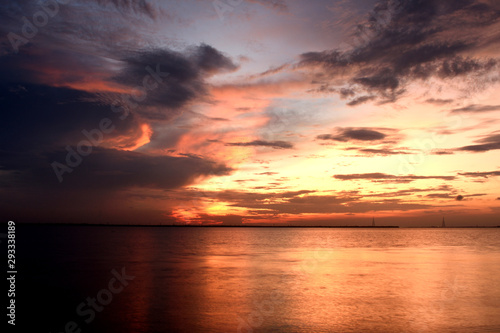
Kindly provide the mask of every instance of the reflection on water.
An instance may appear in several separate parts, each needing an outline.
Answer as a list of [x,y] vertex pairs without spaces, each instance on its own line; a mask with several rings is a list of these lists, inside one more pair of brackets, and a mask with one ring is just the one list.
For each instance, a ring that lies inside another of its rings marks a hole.
[[[41,296],[40,267],[51,268],[57,283],[52,285],[52,307],[61,311],[51,311],[50,315],[37,308],[39,327],[59,333],[69,319],[77,322],[83,332],[500,332],[500,284],[500,229],[337,229],[187,228],[30,227],[24,231],[25,245],[24,261],[30,276],[24,285],[30,298]],[[92,323],[86,324],[74,311],[75,305],[107,286],[111,269],[125,267],[135,278]]]

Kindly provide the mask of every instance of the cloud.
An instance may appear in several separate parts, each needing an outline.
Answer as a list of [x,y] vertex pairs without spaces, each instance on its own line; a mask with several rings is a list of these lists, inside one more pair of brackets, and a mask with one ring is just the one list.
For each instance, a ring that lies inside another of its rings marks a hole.
[[[101,119],[110,119],[114,130],[103,136],[100,145],[106,147],[118,145],[123,148],[132,147],[142,134],[140,121],[133,113],[121,119],[122,113],[113,112],[110,106],[97,102],[94,94],[72,89],[30,84],[0,84],[0,100],[2,100],[2,111],[0,126],[0,149],[4,151],[22,152],[37,152],[48,151],[69,145],[76,145],[82,140],[88,140],[83,131],[90,132],[99,127]],[[17,93],[11,93],[12,89],[17,89]]]
[[368,95],[366,96],[361,96],[352,100],[351,101],[347,103],[347,105],[352,106],[354,106],[362,104],[368,102],[368,101],[376,99],[376,96]]
[[267,7],[277,10],[281,12],[288,12],[289,10],[287,3],[283,0],[249,0],[249,2],[260,4]]
[[427,103],[437,105],[443,105],[452,103],[455,100],[451,99],[441,99],[431,98],[424,101]]
[[387,135],[381,132],[368,128],[341,128],[337,130],[337,134],[322,134],[315,137],[320,140],[330,140],[344,142],[355,140],[364,141],[378,141],[384,139]]
[[[303,53],[297,68],[316,70],[315,80],[324,90],[337,91],[342,87],[354,92],[354,104],[365,96],[376,96],[384,102],[391,102],[396,100],[403,94],[408,83],[417,80],[425,80],[431,77],[442,79],[450,79],[474,73],[477,77],[494,71],[498,64],[497,56],[492,52],[479,55],[481,48],[498,42],[499,33],[490,33],[495,30],[500,11],[492,4],[477,0],[468,0],[452,2],[437,2],[430,0],[401,0],[393,1],[379,0],[366,21],[357,24],[351,40],[349,49],[337,49]],[[468,32],[467,36],[463,34],[465,28]],[[347,82],[340,78],[347,78]]]
[[239,142],[227,143],[224,145],[229,146],[243,146],[241,147],[255,146],[270,147],[274,149],[291,149],[293,148],[293,144],[289,142],[283,141],[273,141],[257,140],[253,140],[255,141],[247,142]]
[[142,14],[147,16],[152,19],[156,19],[159,15],[159,10],[156,5],[154,1],[144,0],[94,0],[98,5],[102,7],[112,7],[117,10],[122,14]]
[[405,211],[419,209],[426,209],[432,206],[424,204],[407,203],[394,199],[375,201],[361,201],[359,196],[352,197],[347,195],[311,195],[308,196],[292,198],[288,200],[278,202],[274,201],[242,202],[233,203],[232,206],[252,209],[261,214],[266,212],[274,214],[288,214],[292,215],[311,214],[355,213],[362,213],[374,211]]
[[364,149],[358,149],[358,152],[363,153],[365,153],[369,155],[380,155],[384,156],[393,155],[401,155],[412,154],[409,152],[400,150],[390,149],[391,148],[375,149],[366,148]]
[[483,193],[475,194],[470,194],[465,196],[463,195],[459,195],[455,196],[449,193],[431,193],[427,195],[426,196],[426,197],[431,198],[453,199],[457,201],[467,200],[466,197],[471,197],[484,196],[487,195]]
[[[41,26],[33,38],[30,37],[28,43],[18,46],[22,53],[29,49],[38,53],[42,51],[49,53],[56,51],[75,51],[89,57],[97,55],[116,60],[120,51],[145,47],[149,47],[155,38],[154,31],[158,23],[163,19],[173,19],[161,7],[161,2],[145,0],[94,0],[85,2],[73,1],[46,1],[47,6],[54,9],[54,2],[58,2],[56,14],[49,17],[48,24]],[[23,24],[22,17],[32,18],[33,14],[41,10],[42,6],[40,2],[35,0],[25,0],[14,3],[7,1],[0,1],[0,30],[5,37],[10,31],[23,37],[22,28]],[[8,40],[0,41],[0,55],[15,52],[15,49]]]
[[453,152],[448,150],[433,150],[432,149],[431,154],[436,155],[453,155]]
[[500,149],[500,136],[499,132],[495,132],[491,134],[490,134],[479,140],[474,141],[479,144],[465,146],[458,148],[454,149],[457,151],[478,152],[486,152],[488,151]]
[[85,53],[71,47],[61,50],[54,39],[43,44],[42,40],[31,48],[24,48],[17,54],[6,54],[0,63],[0,83],[13,84],[35,84],[56,87],[65,87],[87,92],[92,95],[84,97],[100,104],[124,108],[152,121],[161,121],[170,120],[196,101],[208,101],[209,96],[207,80],[214,75],[233,71],[238,68],[229,57],[207,44],[187,47],[182,51],[176,51],[166,48],[138,48],[125,50],[120,46],[113,50],[102,50]]
[[261,193],[237,191],[232,190],[213,194],[220,200],[230,202],[230,206],[249,209],[251,213],[260,215],[265,214],[289,214],[293,215],[310,214],[353,213],[360,213],[374,211],[394,210],[403,211],[418,209],[426,209],[432,206],[425,204],[406,203],[396,199],[391,199],[362,201],[362,196],[355,192],[341,192],[329,195],[319,195],[312,191],[294,191],[270,193]]
[[472,104],[462,108],[453,109],[451,112],[459,113],[462,112],[475,112],[473,113],[487,112],[500,111],[500,105],[484,105]]
[[413,175],[401,176],[387,174],[381,173],[365,173],[363,174],[352,174],[334,175],[333,178],[340,180],[367,180],[376,182],[379,181],[401,183],[408,183],[416,180],[431,179],[449,180],[453,180],[456,178],[453,176],[417,176]]
[[[68,151],[61,149],[33,154],[29,153],[1,152],[0,183],[3,188],[0,192],[11,216],[25,222],[36,222],[41,221],[121,223],[125,222],[138,223],[144,218],[150,223],[158,223],[168,221],[167,214],[172,204],[169,200],[151,199],[146,200],[128,195],[136,193],[165,193],[194,183],[204,178],[215,177],[229,174],[232,170],[224,165],[204,158],[163,156],[155,156],[134,152],[94,147],[91,154],[82,158],[81,162],[72,168],[72,172],[65,172],[60,183],[51,165],[55,161],[64,164],[68,163]],[[30,210],[22,209],[30,201]],[[74,156],[69,159],[74,162],[78,160]]]
[[238,68],[230,59],[209,45],[201,44],[200,46],[190,47],[183,53],[165,49],[159,49],[142,51],[122,59],[124,67],[120,73],[113,78],[114,82],[133,88],[142,85],[145,75],[155,72],[154,78],[160,81],[161,85],[154,82],[149,83],[156,88],[146,91],[147,97],[140,103],[141,107],[137,109],[141,115],[152,119],[156,119],[162,116],[158,109],[149,109],[142,106],[163,107],[174,109],[179,109],[191,102],[198,99],[206,98],[208,93],[205,80],[212,75],[224,72],[233,71]]
[[418,193],[425,192],[440,192],[442,191],[454,193],[456,192],[451,186],[447,185],[441,185],[441,186],[429,188],[412,188],[394,191],[388,191],[372,193],[363,195],[364,198],[375,197],[375,198],[380,197],[387,197],[391,198],[403,196],[412,196]]
[[486,178],[496,176],[500,176],[500,171],[492,171],[488,172],[471,172],[459,173],[460,176],[471,177],[479,177]]
[[[136,152],[116,150],[94,147],[91,154],[82,158],[81,164],[70,173],[63,174],[63,182],[59,184],[51,164],[54,160],[63,164],[67,163],[68,150],[59,150],[45,153],[37,158],[35,157],[28,158],[29,154],[23,154],[3,153],[2,170],[18,171],[18,181],[35,186],[56,186],[60,189],[85,189],[95,191],[102,189],[111,190],[135,187],[169,189],[177,188],[191,183],[199,176],[218,176],[230,174],[231,169],[225,166],[209,160],[197,157],[153,156]],[[76,147],[72,147],[73,151],[77,151]]]
[[[2,105],[0,128],[0,179],[2,198],[9,196],[7,204],[13,217],[23,217],[23,221],[35,222],[42,218],[57,221],[94,221],[97,213],[102,206],[113,221],[140,216],[151,217],[152,224],[164,220],[169,207],[168,203],[145,209],[138,207],[132,208],[135,204],[125,194],[129,191],[163,191],[177,189],[191,184],[204,178],[221,176],[230,174],[232,169],[224,164],[202,156],[190,155],[179,156],[157,155],[127,150],[136,146],[149,126],[144,116],[134,112],[126,114],[121,111],[115,112],[112,104],[116,99],[102,99],[102,93],[38,83],[32,72],[24,70],[19,77],[14,76],[2,77],[4,82],[0,82],[0,98]],[[51,164],[55,162],[68,165],[68,150],[78,150],[77,145],[90,140],[95,140],[90,154],[81,158],[81,162],[69,172],[64,173],[60,184]],[[219,66],[209,50],[202,51],[198,46],[187,57],[196,69],[195,78],[203,78]],[[112,126],[111,132],[95,134],[103,119],[108,119]],[[0,72],[17,61],[13,58],[11,63],[0,63]],[[27,211],[22,208],[29,201],[32,210]],[[23,79],[18,82],[5,82],[5,80]],[[89,71],[89,77],[93,78],[94,71]],[[128,71],[129,77],[134,76],[133,71]],[[123,199],[123,208],[117,203]],[[20,61],[26,59],[20,54]],[[115,92],[115,97],[123,94]]]
[[[36,39],[32,47],[23,48],[16,54],[12,53],[1,56],[0,65],[0,83],[39,84],[61,87],[75,88],[78,84],[80,89],[84,86],[88,88],[95,87],[95,90],[99,90],[114,89],[102,80],[113,73],[108,67],[106,58],[96,54],[84,54],[69,47],[63,50],[54,45],[55,41],[48,41],[43,46],[37,45],[38,39]],[[43,39],[38,43],[42,43]]]
[[455,198],[457,198],[447,193],[429,193],[431,194],[427,194],[426,197],[431,198],[440,198],[444,199]]
[[[195,101],[209,100],[209,88],[208,79],[214,75],[234,71],[239,67],[227,56],[210,45],[203,44],[179,47],[174,50],[165,43],[160,47],[150,39],[156,38],[150,29],[157,27],[150,19],[166,15],[159,7],[158,3],[145,0],[124,1],[120,0],[97,0],[83,5],[74,2],[59,6],[59,13],[34,37],[14,55],[9,44],[0,45],[0,82],[8,83],[37,84],[59,87],[64,87],[100,94],[93,97],[95,101],[105,104],[118,104],[129,109],[133,105],[135,114],[153,121],[169,120]],[[33,1],[22,1],[19,7],[0,3],[0,8],[17,19],[17,26],[14,30],[2,19],[4,12],[0,10],[0,30],[6,34],[10,31],[20,32],[22,13],[31,13],[40,9],[40,5]],[[148,87],[144,88],[144,82],[148,82]],[[145,79],[148,74],[153,78]]]

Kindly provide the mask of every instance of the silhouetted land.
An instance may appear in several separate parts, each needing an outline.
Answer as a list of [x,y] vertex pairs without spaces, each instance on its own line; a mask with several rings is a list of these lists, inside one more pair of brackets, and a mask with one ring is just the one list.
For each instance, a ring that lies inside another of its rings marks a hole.
[[402,227],[398,226],[363,226],[355,225],[351,226],[347,225],[341,226],[330,226],[316,225],[312,226],[296,225],[190,225],[166,224],[156,225],[146,224],[142,225],[138,224],[110,224],[88,223],[18,223],[15,225],[27,225],[50,226],[86,226],[109,227],[153,227],[188,228],[341,228],[376,229],[399,228],[424,228],[447,229],[476,228],[500,228],[500,226],[448,226],[444,228],[436,226],[406,226]]
[[171,225],[173,224],[167,225],[168,224],[160,225],[149,225],[127,224],[103,224],[81,223],[20,223],[17,225],[37,225],[41,226],[45,225],[56,226],[54,225],[67,226],[85,226],[120,227],[163,227],[186,228],[368,228],[372,229],[389,228],[399,228],[399,226],[306,226],[284,225]]

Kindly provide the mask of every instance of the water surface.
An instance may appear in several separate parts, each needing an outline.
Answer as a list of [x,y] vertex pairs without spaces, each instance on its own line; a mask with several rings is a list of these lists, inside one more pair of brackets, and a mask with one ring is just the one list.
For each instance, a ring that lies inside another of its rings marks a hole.
[[[500,332],[500,229],[342,229],[284,228],[189,228],[26,226],[18,230],[19,276],[19,299],[18,320],[45,332],[63,332],[67,322],[74,321],[83,332],[390,332]],[[113,277],[112,268],[120,272],[124,269],[133,279],[104,306],[88,324],[84,321],[90,317],[78,315],[75,308],[89,297],[94,299],[101,289],[109,289],[109,282]]]

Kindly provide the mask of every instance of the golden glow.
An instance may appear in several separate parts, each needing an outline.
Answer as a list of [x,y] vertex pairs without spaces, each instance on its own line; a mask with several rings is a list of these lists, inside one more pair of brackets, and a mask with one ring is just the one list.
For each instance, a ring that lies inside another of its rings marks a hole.
[[183,224],[198,224],[200,216],[195,212],[191,210],[184,208],[177,208],[173,210],[171,215],[179,222]]
[[152,136],[153,132],[151,128],[148,124],[142,124],[141,126],[142,134],[140,138],[137,141],[134,146],[126,149],[124,150],[129,150],[131,151],[143,146],[150,142],[151,134]]

